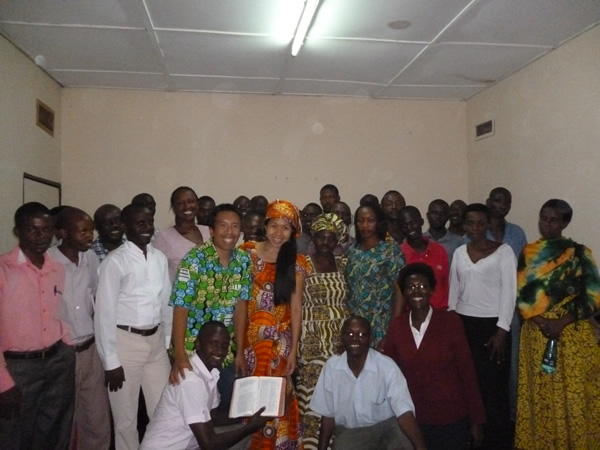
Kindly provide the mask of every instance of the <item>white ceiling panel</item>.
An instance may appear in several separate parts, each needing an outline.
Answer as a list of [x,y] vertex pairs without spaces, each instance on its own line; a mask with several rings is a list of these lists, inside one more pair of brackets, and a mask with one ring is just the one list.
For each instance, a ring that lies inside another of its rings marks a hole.
[[43,0],[2,0],[0,4],[0,20],[5,21],[12,21],[47,24],[76,24],[127,27],[145,27],[145,16],[142,2],[134,0]]
[[554,47],[589,26],[600,21],[600,0],[482,0],[474,4],[442,37],[441,41],[464,42],[500,43],[548,46]]
[[50,71],[50,75],[52,76],[64,86],[75,87],[96,87],[117,88],[136,89],[163,90],[167,89],[168,85],[166,79],[166,75],[158,74],[114,72],[92,72],[70,71]]
[[[409,44],[374,41],[360,41],[311,38],[307,40],[299,56],[290,61],[286,76],[290,78],[317,79],[324,79],[346,81],[379,83],[386,84],[426,46],[419,44]],[[326,77],[322,77],[326,73]]]
[[272,93],[276,88],[279,81],[278,79],[237,78],[215,77],[187,76],[170,76],[170,84],[177,90],[190,91],[219,92],[261,93]]
[[285,36],[290,41],[303,6],[303,0],[177,0],[175,4],[171,1],[159,0],[145,0],[154,27],[171,29],[212,31],[280,36]]
[[295,58],[290,56],[291,39],[305,0],[0,0],[0,32],[33,60],[38,56],[46,71],[63,85],[121,88],[304,95],[322,95],[385,98],[464,99],[508,76],[565,41],[600,23],[600,0],[322,0],[303,47]]
[[383,85],[364,83],[339,82],[316,80],[305,80],[287,79],[283,84],[281,88],[281,94],[311,95],[318,95],[325,96],[329,95],[340,96],[363,97],[373,97],[378,91],[382,89]]
[[106,70],[117,71],[162,72],[164,68],[157,52],[153,47],[146,31],[123,29],[82,28],[76,27],[35,26],[6,24],[2,24],[3,29],[11,39],[33,59],[38,55],[44,55],[48,69]]
[[279,77],[283,66],[288,55],[287,48],[275,42],[270,37],[247,37],[198,33],[178,33],[168,31],[157,33],[168,69],[171,74],[185,74],[250,77]]
[[392,83],[399,85],[449,85],[447,86],[482,84],[492,84],[506,75],[515,72],[549,49],[534,47],[518,47],[469,44],[437,44],[429,48],[404,72]]
[[[310,32],[309,37],[346,37],[367,39],[425,41],[429,42],[463,9],[472,1],[468,0],[405,0],[401,2],[392,0],[324,0],[321,5]],[[409,21],[408,27],[401,29],[390,28],[388,24],[397,21]]]

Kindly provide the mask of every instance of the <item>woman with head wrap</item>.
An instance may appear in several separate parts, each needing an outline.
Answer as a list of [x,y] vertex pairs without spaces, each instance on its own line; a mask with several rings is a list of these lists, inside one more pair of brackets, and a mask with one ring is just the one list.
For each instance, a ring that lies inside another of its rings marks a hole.
[[302,337],[300,341],[298,391],[300,412],[304,419],[305,426],[304,443],[305,449],[317,449],[320,420],[320,416],[307,408],[323,364],[335,353],[340,353],[341,344],[339,339],[343,322],[349,315],[346,305],[347,286],[344,278],[345,256],[334,256],[334,249],[347,235],[347,228],[342,219],[332,212],[316,216],[310,228],[315,251],[309,258],[313,271],[305,280],[303,303]]
[[282,200],[277,200],[268,204],[265,217],[266,240],[262,242],[247,241],[240,248],[249,252],[252,262],[253,285],[252,290],[252,299],[240,306],[247,309],[246,314],[238,314],[235,324],[235,336],[244,336],[243,350],[236,355],[236,368],[239,375],[264,376],[283,376],[287,378],[286,406],[284,415],[269,422],[264,429],[253,435],[250,449],[302,448],[301,429],[297,399],[291,378],[296,368],[298,344],[301,332],[302,312],[302,295],[306,278],[311,269],[304,256],[296,252],[296,238],[301,232],[301,228],[298,210],[292,203]]

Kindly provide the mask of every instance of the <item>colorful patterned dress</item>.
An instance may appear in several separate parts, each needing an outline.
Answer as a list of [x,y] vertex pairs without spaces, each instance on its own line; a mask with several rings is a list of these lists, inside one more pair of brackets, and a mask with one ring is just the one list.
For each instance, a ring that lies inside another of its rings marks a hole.
[[299,361],[298,398],[300,413],[303,418],[305,427],[303,439],[305,449],[317,449],[320,423],[320,415],[310,410],[308,406],[323,365],[334,354],[341,354],[343,350],[340,342],[341,328],[345,319],[350,315],[346,305],[347,285],[344,277],[345,257],[336,256],[337,272],[313,273],[306,278],[303,299],[303,310],[302,333],[299,349]]
[[[244,351],[249,376],[283,376],[291,349],[292,334],[291,329],[291,311],[289,305],[274,305],[274,285],[276,269],[275,263],[264,262],[258,255],[255,241],[247,241],[240,248],[249,252],[252,262],[251,270],[253,275],[252,298],[248,304],[248,320]],[[275,428],[275,434],[268,438],[262,430],[255,433],[252,438],[251,449],[274,449],[281,450],[302,449],[302,426],[299,415],[298,402],[291,377],[287,376],[286,414],[267,423]],[[311,272],[304,255],[297,254],[296,271],[302,273],[306,276]]]
[[516,434],[516,447],[520,449],[585,449],[600,448],[600,348],[597,344],[588,317],[600,309],[600,278],[590,250],[569,239],[559,238],[548,240],[540,240],[525,247],[518,264],[518,294],[517,305],[524,319],[539,315],[549,319],[555,319],[570,313],[576,318],[576,322],[565,327],[559,337],[557,366],[555,374],[547,374],[541,371],[540,366],[546,344],[548,340],[531,320],[523,320],[519,361],[519,380]]
[[399,272],[406,262],[398,244],[382,240],[373,248],[366,250],[361,250],[358,244],[349,248],[347,255],[347,263],[345,274],[349,290],[347,303],[351,313],[362,316],[370,321],[372,328],[372,340],[370,344],[374,345],[383,338],[387,331],[391,316],[394,299],[394,290],[393,286],[397,279]]

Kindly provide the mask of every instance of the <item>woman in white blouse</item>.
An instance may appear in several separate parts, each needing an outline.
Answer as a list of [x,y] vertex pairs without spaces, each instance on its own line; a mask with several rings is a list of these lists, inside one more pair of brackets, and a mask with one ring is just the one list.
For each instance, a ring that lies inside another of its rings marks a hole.
[[486,412],[485,438],[483,447],[487,449],[512,449],[512,437],[508,401],[508,389],[510,354],[510,325],[516,301],[516,259],[512,250],[508,245],[495,242],[486,237],[490,221],[490,212],[486,205],[477,203],[466,206],[464,228],[470,242],[458,248],[453,257],[450,273],[449,309],[457,312],[462,319],[474,362]]

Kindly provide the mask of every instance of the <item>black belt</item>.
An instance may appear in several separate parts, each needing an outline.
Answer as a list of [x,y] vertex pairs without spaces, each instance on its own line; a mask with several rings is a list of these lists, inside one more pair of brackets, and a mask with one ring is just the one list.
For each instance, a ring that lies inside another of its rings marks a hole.
[[158,329],[158,325],[151,329],[140,329],[128,326],[122,325],[117,325],[117,328],[127,331],[131,333],[138,334],[142,336],[151,336],[155,334]]
[[95,341],[95,336],[92,336],[92,337],[80,344],[76,344],[75,347],[75,351],[77,352],[81,352],[86,350],[90,348],[91,346]]
[[12,351],[8,351],[4,352],[4,357],[7,359],[43,359],[48,358],[54,355],[57,351],[62,341],[58,340],[55,344],[47,348],[40,350],[22,352]]

